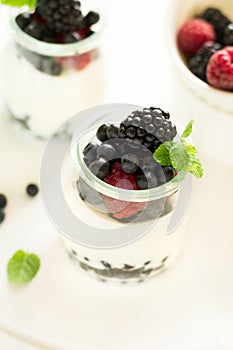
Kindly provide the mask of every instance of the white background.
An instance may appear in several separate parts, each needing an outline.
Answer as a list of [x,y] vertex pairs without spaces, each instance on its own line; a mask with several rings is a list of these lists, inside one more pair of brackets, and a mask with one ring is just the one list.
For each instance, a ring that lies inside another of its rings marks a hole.
[[[0,348],[5,350],[68,349],[103,350],[107,349],[128,350],[134,349],[161,350],[189,349],[202,350],[233,350],[232,328],[233,324],[233,259],[232,200],[233,196],[232,165],[224,164],[208,149],[208,129],[204,140],[199,137],[202,125],[195,125],[196,146],[206,144],[199,151],[206,171],[203,179],[196,181],[188,221],[187,237],[183,254],[173,268],[143,284],[133,287],[114,287],[98,283],[76,268],[67,256],[59,240],[58,235],[43,210],[40,197],[28,198],[25,194],[25,187],[30,182],[39,182],[40,162],[44,145],[26,138],[13,129],[6,112],[2,93],[0,99],[0,192],[6,193],[9,201],[6,211],[6,219],[0,227],[0,330]],[[106,89],[101,103],[124,102],[146,106],[155,105],[166,108],[180,120],[188,120],[197,113],[205,115],[215,112],[185,90],[174,74],[165,43],[165,25],[168,20],[169,1],[148,0],[143,2],[138,0],[108,0],[108,19],[102,45],[106,68]],[[15,288],[8,284],[5,272],[7,261],[18,248],[37,253],[41,259],[41,269],[33,282],[22,288]],[[1,45],[2,49],[5,37],[4,10],[1,8]],[[221,135],[212,135],[221,145]],[[223,114],[221,123],[226,123],[229,119]]]

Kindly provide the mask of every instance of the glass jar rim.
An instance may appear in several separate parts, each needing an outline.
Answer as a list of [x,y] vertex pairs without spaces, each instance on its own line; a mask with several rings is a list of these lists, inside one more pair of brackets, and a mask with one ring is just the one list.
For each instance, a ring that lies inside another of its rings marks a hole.
[[13,31],[16,42],[25,48],[36,53],[48,56],[57,57],[63,57],[77,55],[85,53],[94,49],[97,47],[99,38],[102,35],[105,19],[103,7],[98,4],[98,8],[100,15],[100,21],[95,25],[96,29],[93,34],[88,37],[77,42],[64,44],[44,42],[44,41],[34,38],[26,33],[20,28],[15,20],[16,15],[25,12],[28,8],[26,6],[20,9],[21,10],[14,8],[10,10],[10,24]]
[[161,199],[174,193],[179,189],[179,185],[185,177],[185,172],[181,171],[174,176],[171,180],[160,186],[144,190],[128,190],[113,186],[103,181],[94,175],[89,169],[84,161],[83,153],[83,149],[81,149],[79,141],[85,134],[91,130],[96,130],[96,127],[92,127],[94,128],[88,130],[80,136],[72,146],[72,153],[74,162],[77,167],[81,170],[87,184],[93,188],[93,184],[95,190],[107,196],[120,200],[136,202],[142,202]]

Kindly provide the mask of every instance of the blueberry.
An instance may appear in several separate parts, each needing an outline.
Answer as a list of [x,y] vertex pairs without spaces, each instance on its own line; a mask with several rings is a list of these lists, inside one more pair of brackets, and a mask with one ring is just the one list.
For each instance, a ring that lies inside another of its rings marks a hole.
[[106,132],[107,134],[108,139],[111,139],[118,138],[118,132],[119,128],[115,125],[114,124],[110,124],[107,128]]
[[110,174],[111,170],[111,164],[103,158],[101,158],[91,163],[89,167],[90,171],[96,176],[102,180],[107,176]]
[[115,148],[112,145],[105,142],[100,145],[97,150],[97,157],[99,158],[103,158],[107,160],[113,160],[115,158],[116,152]]
[[140,190],[141,189],[143,190],[148,189],[148,185],[147,180],[144,174],[145,173],[142,173],[138,175],[136,179],[137,184]]
[[84,155],[86,160],[90,162],[94,161],[96,158],[97,150],[99,146],[96,142],[90,142],[92,143],[88,143],[84,149],[83,152]]
[[137,184],[140,189],[144,189],[153,188],[158,186],[158,181],[155,172],[150,170],[149,168],[144,168],[143,171],[143,173],[139,174],[136,179]]
[[148,203],[143,212],[143,214],[145,214],[148,219],[151,219],[160,217],[164,212],[164,199],[161,199],[153,201],[148,202]]
[[102,142],[107,140],[108,139],[107,134],[107,127],[109,127],[105,124],[101,125],[98,129],[96,133],[97,138],[101,141],[102,141]]
[[81,40],[80,35],[76,32],[72,32],[74,33],[70,33],[64,34],[63,38],[63,42],[66,43],[73,43]]
[[147,168],[148,170],[148,168],[152,171],[153,171],[157,168],[161,166],[154,160],[152,156],[148,156],[144,158],[143,157],[142,164],[142,168]]
[[18,25],[22,30],[30,23],[31,19],[31,14],[26,12],[25,13],[19,14],[16,18],[15,20]]
[[175,175],[176,173],[174,169],[175,168],[169,167],[163,167],[163,170],[166,182],[170,181]]
[[5,217],[5,215],[3,211],[1,209],[0,211],[0,223],[2,223],[4,221]]
[[121,159],[121,166],[122,170],[126,172],[127,173],[135,173],[138,168],[138,158],[135,154],[131,153],[127,153],[129,154],[125,154]]
[[29,24],[24,27],[24,32],[33,37],[33,38],[40,39],[42,38],[43,34],[44,27],[43,24],[39,23],[40,22],[31,21]]
[[35,184],[30,184],[26,187],[26,191],[28,195],[32,197],[36,196],[39,190],[38,186]]
[[1,194],[0,195],[0,209],[6,208],[5,207],[7,204],[7,199],[5,195]]
[[93,11],[91,11],[86,15],[85,20],[85,21],[87,25],[87,27],[89,27],[94,24],[98,22],[100,17],[99,14]]
[[77,185],[78,191],[81,198],[86,201],[90,204],[97,204],[101,202],[102,200],[102,198],[98,192],[92,188],[81,178],[78,179]]
[[61,64],[54,59],[50,57],[43,57],[41,60],[39,70],[41,70],[43,73],[51,75],[56,76],[60,75],[62,71],[62,67]]

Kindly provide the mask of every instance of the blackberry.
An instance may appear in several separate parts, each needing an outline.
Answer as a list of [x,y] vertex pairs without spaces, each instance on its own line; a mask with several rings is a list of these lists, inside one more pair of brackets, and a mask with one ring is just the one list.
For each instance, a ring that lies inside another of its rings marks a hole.
[[225,28],[224,35],[224,44],[227,46],[233,46],[233,23],[231,23]]
[[222,48],[221,44],[214,42],[206,42],[188,62],[188,65],[193,74],[194,74],[202,80],[206,82],[207,82],[206,71],[206,70],[209,60],[213,53]]
[[224,44],[224,33],[225,29],[230,23],[230,21],[219,9],[210,7],[206,9],[199,17],[205,20],[210,23],[213,27],[215,32],[216,37],[216,41],[222,44]]
[[131,139],[143,145],[149,149],[154,152],[157,147],[162,143],[166,141],[172,141],[177,133],[176,128],[169,119],[170,117],[169,113],[164,111],[161,108],[152,107],[148,108],[145,108],[141,111],[138,110],[131,113],[120,125],[118,136]]
[[37,12],[40,17],[46,21],[46,25],[56,33],[66,33],[81,29],[88,27],[87,26],[85,18],[82,14],[80,7],[81,5],[79,1],[73,0],[38,0],[37,5]]

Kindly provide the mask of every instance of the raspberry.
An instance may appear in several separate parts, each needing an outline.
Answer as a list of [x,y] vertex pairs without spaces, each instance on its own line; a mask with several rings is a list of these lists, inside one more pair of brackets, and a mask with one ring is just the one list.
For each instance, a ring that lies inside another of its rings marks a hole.
[[73,57],[74,59],[74,65],[75,69],[81,71],[79,70],[83,70],[91,61],[91,52],[87,52]]
[[[129,202],[115,199],[107,196],[103,196],[106,205],[110,212],[115,218],[119,219],[123,219],[128,218],[133,216],[137,213],[143,210],[146,204],[142,202]],[[129,190],[137,190],[139,189],[137,185],[135,175],[126,173],[122,170],[119,162],[114,162],[112,165],[112,169],[111,174],[104,178],[105,182],[112,186]]]
[[207,80],[209,84],[217,88],[233,91],[233,46],[228,46],[223,49],[216,52],[212,55],[209,62],[207,66]]
[[198,19],[191,19],[184,23],[182,27],[180,29],[178,33],[178,44],[180,48],[184,53],[191,54],[195,54],[200,47],[207,41],[214,41],[215,39],[215,34],[212,25],[205,21],[206,20]]

